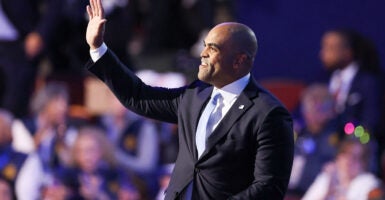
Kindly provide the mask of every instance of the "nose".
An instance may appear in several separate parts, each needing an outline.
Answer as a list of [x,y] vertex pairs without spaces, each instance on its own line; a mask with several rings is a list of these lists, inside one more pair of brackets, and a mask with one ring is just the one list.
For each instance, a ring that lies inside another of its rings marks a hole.
[[207,50],[208,48],[209,47],[205,46],[202,51],[200,55],[201,58],[206,57],[208,57]]

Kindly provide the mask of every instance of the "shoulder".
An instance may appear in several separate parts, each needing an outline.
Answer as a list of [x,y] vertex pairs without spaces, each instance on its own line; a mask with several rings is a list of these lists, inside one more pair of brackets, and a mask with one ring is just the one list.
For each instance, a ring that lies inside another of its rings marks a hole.
[[247,87],[246,86],[245,92],[249,92],[249,96],[251,92],[247,90],[253,90],[255,93],[255,98],[251,98],[257,108],[262,112],[267,114],[273,112],[279,112],[287,114],[289,114],[289,113],[286,108],[278,98],[265,88],[259,84],[253,79],[252,79]]
[[380,187],[380,181],[372,174],[368,173],[364,173],[357,176],[357,177],[353,179],[352,183],[350,184],[347,196],[350,197],[355,197],[360,196],[363,198],[364,198],[368,197],[369,193],[373,190]]
[[364,185],[369,186],[367,187],[374,186],[378,186],[379,182],[380,183],[377,177],[374,175],[370,173],[364,173],[359,175],[353,180],[352,185],[357,184],[361,185],[360,187]]
[[[358,71],[353,80],[352,84],[361,85],[365,87],[368,86],[374,86],[378,85],[381,81],[381,79],[380,75],[375,74],[368,72],[360,70],[361,71]],[[367,88],[365,89],[369,89],[371,88]]]
[[195,80],[188,85],[187,85],[186,89],[189,90],[198,90],[200,91],[206,88],[211,87],[213,86],[209,84],[208,84],[197,79],[198,80]]

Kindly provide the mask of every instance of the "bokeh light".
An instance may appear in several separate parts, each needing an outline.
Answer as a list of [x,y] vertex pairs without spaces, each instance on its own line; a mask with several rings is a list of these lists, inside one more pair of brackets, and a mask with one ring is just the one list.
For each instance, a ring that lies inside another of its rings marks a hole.
[[368,132],[364,132],[362,136],[360,138],[360,142],[363,144],[367,144],[370,140],[370,136]]
[[355,129],[355,127],[353,123],[349,122],[350,123],[346,123],[344,129],[345,133],[349,135],[353,133]]
[[363,127],[364,126],[359,125],[361,126],[357,126],[354,131],[355,136],[359,138],[363,136],[365,131]]

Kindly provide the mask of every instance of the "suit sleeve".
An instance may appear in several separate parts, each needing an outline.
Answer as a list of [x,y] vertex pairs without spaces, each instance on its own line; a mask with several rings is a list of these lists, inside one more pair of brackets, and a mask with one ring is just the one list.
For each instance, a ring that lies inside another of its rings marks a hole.
[[283,199],[285,194],[290,176],[293,159],[294,143],[291,117],[287,111],[281,107],[279,107],[274,109],[268,114],[257,132],[256,141],[257,139],[257,146],[255,158],[254,181],[248,188],[238,194],[228,198],[234,200],[259,199]]
[[109,50],[95,63],[90,60],[86,67],[108,86],[111,90],[124,106],[140,115],[162,121],[173,123],[177,123],[177,114],[179,101],[183,94],[184,88],[171,89],[158,87],[152,87],[143,83],[130,69],[122,64],[112,51]]
[[361,97],[363,101],[361,114],[358,119],[363,126],[368,129],[370,133],[374,133],[376,134],[378,130],[377,129],[379,125],[380,121],[381,113],[381,109],[379,109],[381,106],[381,98],[383,94],[381,91],[381,85],[380,81],[375,78],[377,77],[369,77],[371,76],[365,78],[362,84],[363,85],[362,90],[362,97]]

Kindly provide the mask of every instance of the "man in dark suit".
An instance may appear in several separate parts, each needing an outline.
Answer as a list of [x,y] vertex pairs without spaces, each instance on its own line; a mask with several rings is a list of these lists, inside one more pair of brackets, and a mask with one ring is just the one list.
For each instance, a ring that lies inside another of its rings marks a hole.
[[[335,110],[338,116],[341,133],[344,129],[344,126],[348,123],[352,123],[355,127],[362,126],[365,130],[365,132],[370,134],[371,141],[372,154],[370,169],[376,173],[378,169],[377,163],[380,152],[383,148],[385,139],[379,129],[381,113],[381,102],[383,95],[383,87],[381,81],[381,70],[377,53],[372,43],[362,35],[354,30],[346,29],[336,29],[327,31],[323,36],[321,44],[320,58],[326,69],[332,72],[329,82],[329,90],[334,96],[336,104]],[[362,134],[364,142],[368,134]]]
[[[257,49],[257,42],[254,34],[251,29],[240,23],[227,23],[219,24],[211,30],[204,41],[205,47],[201,54],[202,63],[199,67],[198,80],[187,86],[173,89],[152,87],[145,84],[121,63],[103,41],[104,26],[106,22],[100,0],[91,0],[90,5],[87,9],[90,19],[86,36],[90,49],[92,61],[89,65],[89,70],[105,82],[126,107],[142,115],[167,122],[178,123],[179,141],[179,151],[177,159],[165,199],[282,199],[286,191],[291,169],[293,156],[293,145],[292,122],[290,115],[280,102],[268,92],[259,86],[250,74]],[[212,120],[214,117],[220,121]]]
[[336,111],[342,118],[344,123],[351,122],[357,125],[362,125],[371,133],[375,132],[380,120],[380,112],[382,93],[380,81],[381,72],[377,53],[371,43],[363,36],[354,30],[346,29],[337,29],[327,31],[323,36],[321,44],[320,58],[326,69],[332,72],[329,83],[329,90],[335,96],[336,104]]

